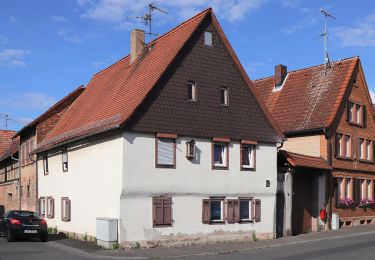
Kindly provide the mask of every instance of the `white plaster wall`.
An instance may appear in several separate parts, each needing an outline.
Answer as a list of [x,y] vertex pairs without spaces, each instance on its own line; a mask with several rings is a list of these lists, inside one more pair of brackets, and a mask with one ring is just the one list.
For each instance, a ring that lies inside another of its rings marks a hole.
[[320,141],[321,135],[315,135],[313,136],[309,136],[297,137],[289,138],[283,143],[283,147],[282,149],[292,152],[302,154],[319,157],[320,155]]
[[[194,138],[197,149],[197,157],[192,161],[187,160],[185,156],[186,148],[185,142],[191,139],[190,137],[178,137],[176,141],[176,169],[155,167],[155,135],[128,132],[124,132],[124,172],[121,211],[121,241],[144,240],[152,239],[167,235],[206,233],[212,233],[216,231],[227,232],[245,230],[255,230],[261,233],[273,233],[275,220],[275,199],[277,180],[277,152],[276,145],[258,144],[256,154],[256,171],[240,171],[240,141],[231,142],[229,148],[229,170],[212,170],[211,163],[211,141],[207,139]],[[253,224],[236,224],[214,225],[202,224],[202,199],[211,196],[219,196],[234,197],[249,196],[262,199],[262,222]],[[173,227],[152,229],[152,196],[159,196],[163,194],[172,196],[173,202],[173,217],[175,221]],[[271,186],[266,189],[266,180],[270,180]]]
[[[123,140],[120,135],[109,138],[100,140],[84,146],[68,147],[69,172],[62,172],[62,159],[61,152],[53,155],[49,156],[49,175],[44,176],[43,171],[43,163],[42,159],[38,160],[39,192],[39,197],[44,196],[52,196],[55,200],[55,218],[46,220],[50,227],[57,226],[59,230],[96,236],[96,217],[106,217],[119,218],[121,188],[122,180]],[[71,221],[67,222],[61,221],[61,197],[68,197],[71,201]]]

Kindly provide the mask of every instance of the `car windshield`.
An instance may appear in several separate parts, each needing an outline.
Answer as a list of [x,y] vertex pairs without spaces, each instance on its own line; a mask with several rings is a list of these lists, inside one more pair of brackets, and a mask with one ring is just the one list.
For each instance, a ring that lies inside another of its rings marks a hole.
[[26,218],[32,217],[37,218],[39,217],[38,213],[30,211],[13,211],[12,214],[9,214],[13,217]]

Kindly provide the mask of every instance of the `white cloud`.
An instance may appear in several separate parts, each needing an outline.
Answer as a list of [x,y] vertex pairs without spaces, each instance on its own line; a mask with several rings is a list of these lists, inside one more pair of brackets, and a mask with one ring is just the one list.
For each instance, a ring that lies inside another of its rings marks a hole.
[[63,39],[68,42],[76,44],[82,44],[84,43],[82,39],[80,37],[76,36],[67,36],[69,37],[64,37]]
[[339,42],[341,47],[375,47],[375,14],[371,14],[363,19],[358,21],[352,26],[343,26],[334,28],[331,30],[334,38]]
[[373,104],[375,101],[375,92],[373,90],[369,89],[370,94],[372,102]]
[[0,66],[12,65],[15,66],[26,66],[25,57],[31,53],[30,51],[18,49],[2,49],[4,50],[0,50]]
[[300,24],[295,24],[297,25],[292,25],[287,27],[283,29],[282,30],[283,33],[289,35],[294,33],[302,29],[304,27]]
[[3,45],[7,43],[8,41],[8,39],[4,36],[0,35],[0,45]]
[[282,2],[281,2],[283,7],[286,8],[294,8],[298,6],[300,4],[301,0],[282,0]]
[[61,16],[51,16],[51,20],[57,23],[66,23],[70,21],[65,17]]
[[[249,11],[259,9],[268,0],[216,0],[212,1],[208,0],[177,0],[173,1],[167,0],[155,0],[154,3],[159,7],[167,10],[169,14],[165,17],[169,20],[168,15],[178,19],[179,20],[188,18],[205,8],[212,7],[217,15],[219,15],[221,19],[233,22],[241,20]],[[135,1],[131,0],[93,0],[89,1],[85,0],[77,0],[77,5],[83,9],[83,17],[90,19],[112,23],[120,24],[124,22],[124,20],[128,20],[128,16],[139,16],[144,14],[150,1],[146,0]]]
[[[310,27],[314,26],[317,22],[320,15],[320,14],[319,10],[310,9],[308,8],[303,7],[299,9],[299,15],[303,16],[302,17],[300,21],[295,24],[290,25],[282,29],[282,32],[287,35],[290,35],[305,28],[306,27]],[[297,12],[296,15],[298,14]]]
[[12,95],[5,98],[0,98],[0,107],[4,107],[8,109],[12,109],[23,110],[27,111],[30,110],[35,110],[44,111],[51,107],[51,106],[57,102],[57,100],[53,97],[43,93],[33,92],[26,92],[28,93],[23,93],[16,95]]
[[10,15],[9,20],[11,23],[16,23],[17,21],[17,20],[15,16],[11,16]]

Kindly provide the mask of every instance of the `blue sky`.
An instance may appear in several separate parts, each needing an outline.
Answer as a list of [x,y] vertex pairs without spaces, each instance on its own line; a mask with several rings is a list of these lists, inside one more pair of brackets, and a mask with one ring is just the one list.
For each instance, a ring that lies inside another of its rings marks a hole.
[[[82,84],[86,85],[93,74],[129,53],[129,31],[135,28],[147,29],[141,22],[127,17],[144,14],[149,1],[119,0],[2,0],[0,6],[0,128],[5,128],[5,113],[10,114],[9,129],[18,130],[27,122],[35,118],[64,96]],[[301,0],[219,0],[212,1],[200,0],[154,0],[156,5],[168,11],[168,15],[155,13],[154,32],[160,34],[164,33],[198,12],[210,6],[213,7],[225,32],[251,79],[256,79],[272,75],[274,71],[274,65],[280,63],[287,65],[289,70],[297,69],[322,63],[323,59],[323,42],[318,36],[323,30],[323,18],[319,11],[322,6],[338,18],[328,22],[329,31],[328,48],[332,61],[358,55],[361,59],[370,89],[375,91],[375,5],[373,0],[354,1],[350,0],[338,0],[334,1],[318,0],[313,1]]]

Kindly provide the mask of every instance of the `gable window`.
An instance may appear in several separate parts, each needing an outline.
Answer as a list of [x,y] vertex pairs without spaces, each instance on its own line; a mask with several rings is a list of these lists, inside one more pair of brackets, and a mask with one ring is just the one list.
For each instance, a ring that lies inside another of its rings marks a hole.
[[349,101],[347,107],[347,114],[348,114],[347,118],[348,122],[354,124],[362,126],[365,126],[366,124],[366,107],[363,105],[362,105],[352,102]]
[[213,45],[212,42],[212,32],[208,31],[205,31],[204,34],[204,44],[208,46],[212,46]]
[[61,200],[61,217],[62,221],[70,221],[71,219],[71,203],[70,199],[66,197],[62,197]]
[[229,97],[228,88],[222,87],[224,88],[221,88],[220,92],[220,96],[221,104],[225,106],[228,106],[229,104]]
[[244,169],[254,169],[255,167],[255,160],[256,146],[256,142],[248,141],[242,141],[241,144],[241,168]]
[[[229,144],[229,140],[225,139],[226,140],[221,140],[214,138],[214,143],[213,141],[212,148],[212,164],[213,168],[221,168],[226,169],[228,168],[229,152],[228,154]],[[215,141],[215,140],[217,140],[219,141]]]
[[175,143],[177,135],[165,134],[157,134],[156,141],[156,166],[159,167],[165,167],[174,168],[175,166],[176,158],[176,147]]
[[359,138],[358,152],[358,156],[360,160],[369,161],[369,162],[373,161],[373,156],[374,158],[373,151],[374,141],[363,138]]
[[49,156],[45,155],[43,157],[43,169],[44,175],[48,175],[49,171],[48,166],[48,157]]
[[45,217],[46,211],[46,201],[45,197],[40,197],[39,200],[39,214],[41,217]]
[[188,85],[188,101],[197,101],[197,90],[196,83],[192,81],[189,81],[187,87]]
[[47,218],[54,218],[54,199],[51,197],[47,197]]
[[156,227],[171,226],[172,224],[172,198],[170,197],[153,197],[153,226]]
[[68,153],[66,148],[62,150],[62,164],[63,172],[67,172],[68,170]]
[[346,158],[351,158],[352,156],[352,140],[351,136],[346,134],[336,133],[336,149],[335,147],[336,155],[337,157]]

